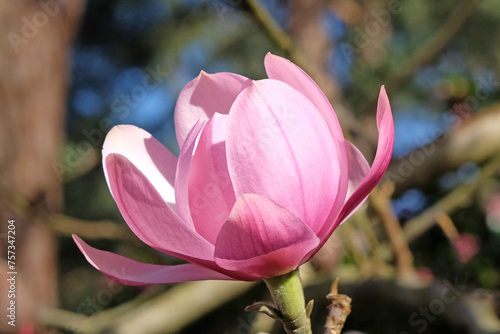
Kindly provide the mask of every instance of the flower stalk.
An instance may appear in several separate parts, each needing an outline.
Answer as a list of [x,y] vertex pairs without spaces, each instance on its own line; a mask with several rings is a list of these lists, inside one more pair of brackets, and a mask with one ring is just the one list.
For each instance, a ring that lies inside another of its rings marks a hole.
[[272,295],[278,315],[277,316],[281,321],[285,329],[288,334],[312,334],[310,319],[309,319],[312,303],[309,303],[306,308],[303,290],[299,275],[298,269],[280,276],[263,279]]

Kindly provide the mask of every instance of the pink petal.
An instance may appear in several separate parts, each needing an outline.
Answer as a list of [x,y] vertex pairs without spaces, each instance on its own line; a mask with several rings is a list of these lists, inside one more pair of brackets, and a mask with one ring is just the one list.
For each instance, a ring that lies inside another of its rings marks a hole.
[[343,142],[339,143],[334,140],[325,122],[312,103],[299,92],[283,82],[269,79],[254,82],[239,95],[234,104],[229,115],[226,143],[229,170],[237,198],[246,193],[254,193],[267,197],[291,212],[308,225],[315,232],[319,231],[325,222],[338,196],[344,201],[347,184],[346,180],[343,191],[339,191],[343,165],[339,146],[344,146]]
[[[377,125],[379,132],[378,146],[376,155],[372,165],[369,171],[361,183],[354,192],[347,200],[337,220],[335,225],[331,231],[343,221],[364,201],[371,191],[379,182],[387,169],[392,156],[394,140],[394,124],[390,104],[384,86],[382,86],[379,97],[377,111]],[[357,162],[361,164],[357,166],[349,166],[350,170],[360,168],[365,162]]]
[[[362,183],[368,173],[369,173],[370,167],[363,155],[352,143],[346,140],[345,145],[348,159],[349,171],[349,176],[346,202]],[[336,216],[341,212],[336,212],[332,211],[330,217],[319,233],[317,234],[322,240],[321,246],[331,236],[332,226],[336,226],[337,221]],[[367,197],[367,196],[342,220],[344,221],[348,218],[363,204]],[[302,262],[303,263],[307,262],[316,252],[316,250],[304,258]]]
[[[347,192],[346,201],[350,198],[359,187],[362,183],[365,178],[368,174],[370,170],[370,166],[369,164],[361,152],[350,142],[346,140],[345,142],[348,160],[349,170],[349,177],[348,188]],[[353,209],[349,215],[344,218],[344,220],[346,219],[360,207],[364,203],[368,196],[364,196],[366,197],[361,201],[359,203],[356,208]]]
[[317,108],[327,123],[334,137],[339,141],[343,141],[344,139],[340,125],[332,106],[322,91],[312,78],[299,67],[287,59],[268,53],[265,58],[265,65],[267,74],[269,78],[284,82],[296,89],[306,96]]
[[286,273],[297,268],[302,258],[318,245],[319,240],[311,229],[289,211],[269,199],[255,194],[246,194],[239,197],[227,221],[221,229],[216,242],[215,253],[215,261],[220,267],[231,270],[253,274],[262,277],[272,277]]
[[105,164],[106,158],[109,154],[116,153],[124,156],[142,172],[156,187],[162,198],[175,210],[174,180],[176,171],[177,159],[169,150],[146,131],[133,125],[119,125],[114,127],[107,135],[103,145],[103,149],[102,153],[105,176],[109,187],[109,180]]
[[205,123],[204,121],[200,119],[194,125],[186,138],[183,146],[181,147],[181,151],[179,157],[175,185],[175,196],[178,214],[183,221],[191,227],[194,228],[193,220],[190,211],[188,192],[190,175],[191,164],[198,140]]
[[189,132],[194,125],[199,119],[208,120],[215,113],[228,114],[232,104],[240,92],[249,84],[251,80],[243,76],[231,73],[224,72],[211,74],[202,71],[198,77],[187,84],[180,93],[175,109],[174,118],[177,138],[180,146],[182,147]]
[[226,134],[227,115],[217,114],[212,117],[203,130],[200,137],[195,154],[192,161],[190,170],[189,191],[189,199],[190,211],[196,230],[206,239],[213,244],[215,244],[218,232],[227,219],[236,200],[228,170],[226,158],[225,138]]
[[106,159],[106,165],[110,186],[116,203],[124,219],[135,234],[144,242],[157,250],[188,261],[201,264],[213,265],[213,257],[214,247],[181,220],[177,214],[170,209],[144,174],[139,171],[128,159],[121,155],[114,153],[108,155]]
[[268,78],[278,80],[284,82],[304,94],[316,107],[328,125],[332,135],[339,144],[338,148],[339,170],[331,176],[334,177],[339,173],[340,181],[337,191],[338,195],[333,204],[331,212],[331,216],[337,215],[340,211],[344,203],[348,180],[347,153],[343,144],[344,140],[342,130],[337,117],[328,99],[319,87],[310,76],[299,67],[287,59],[268,53],[265,58],[265,66]]
[[188,281],[207,280],[234,280],[232,278],[212,270],[195,264],[187,264],[171,266],[158,265],[142,263],[110,252],[99,250],[90,246],[77,236],[73,234],[73,239],[90,264],[107,276],[123,284],[130,285],[142,285],[162,283],[176,283]]

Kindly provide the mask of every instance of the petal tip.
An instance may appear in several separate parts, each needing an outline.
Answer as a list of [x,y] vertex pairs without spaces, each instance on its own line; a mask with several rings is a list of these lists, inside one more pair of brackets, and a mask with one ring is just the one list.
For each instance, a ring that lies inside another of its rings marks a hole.
[[211,80],[214,75],[203,70],[201,70],[200,73],[197,78],[194,79],[195,82],[200,82],[206,80]]
[[131,124],[120,124],[116,125],[107,133],[102,146],[102,152],[103,158],[107,156],[110,153],[119,149],[124,146],[124,142],[130,142],[130,138],[141,138],[146,139],[152,137],[150,133],[141,128]]
[[108,153],[104,158],[103,156],[104,164],[107,172],[110,167],[108,166],[115,163],[116,163],[117,157],[121,154],[113,153]]
[[[287,64],[293,64],[290,60],[271,53],[272,52],[268,52],[265,57],[264,60],[264,65],[267,71],[280,70],[278,69],[282,66],[287,66]],[[271,78],[269,74],[268,72],[268,77]]]
[[265,56],[265,61],[269,59],[272,59],[278,57],[270,52],[267,52]]
[[385,96],[385,98],[388,98],[386,90],[385,85],[382,85],[380,89],[379,97],[380,99],[380,96]]

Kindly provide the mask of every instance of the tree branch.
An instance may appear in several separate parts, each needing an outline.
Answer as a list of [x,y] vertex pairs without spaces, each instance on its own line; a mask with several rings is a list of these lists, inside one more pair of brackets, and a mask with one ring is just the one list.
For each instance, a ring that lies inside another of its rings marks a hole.
[[40,316],[42,322],[46,325],[64,328],[71,322],[72,328],[75,332],[84,334],[107,333],[131,334],[142,333],[157,334],[164,333],[174,333],[209,312],[247,291],[254,286],[254,283],[244,282],[216,281],[201,281],[197,282],[189,282],[176,285],[165,292],[146,301],[144,297],[132,301],[127,304],[89,316],[85,316],[62,310],[45,310]]
[[[402,64],[389,74],[387,78],[380,80],[386,84],[387,93],[390,94],[403,85],[415,72],[419,68],[427,63],[431,62],[449,43],[462,27],[470,16],[472,15],[479,4],[481,0],[463,0],[458,6],[454,6],[448,17],[440,29],[422,45],[417,47],[415,52]],[[373,95],[361,110],[368,110],[371,106],[376,105],[378,95]]]
[[468,19],[475,11],[481,0],[463,0],[460,4],[454,7],[442,27],[426,41],[423,45],[418,47],[416,52],[404,63],[400,66],[396,68],[386,81],[387,91],[391,92],[400,87],[404,81],[408,80],[415,72],[419,68],[433,59],[447,46],[452,39],[459,31]]
[[405,156],[392,161],[386,174],[389,179],[393,181],[396,187],[396,194],[400,194],[407,189],[424,186],[444,172],[456,169],[466,162],[480,163],[499,152],[500,152],[500,111],[500,104],[496,104],[461,121],[447,134],[438,138],[433,142],[417,149]]
[[[491,180],[499,171],[500,165],[500,154],[497,154],[486,163],[482,168],[477,181],[472,184],[463,184],[456,188],[443,198],[415,218],[409,220],[405,225],[403,229],[404,234],[409,243],[419,237],[436,224],[436,216],[444,212],[448,214],[465,205],[470,202],[473,196],[477,190]],[[391,258],[390,251],[386,246],[380,246],[380,254],[386,258]]]
[[402,228],[394,212],[391,201],[391,196],[393,192],[394,188],[392,183],[386,183],[375,188],[369,197],[369,201],[373,208],[381,218],[388,238],[397,260],[397,269],[399,277],[404,278],[412,278],[415,274],[415,270],[413,264],[413,255],[410,249]]
[[21,195],[14,192],[7,188],[0,178],[0,200],[4,203],[14,212],[22,218],[37,222],[41,222],[53,232],[66,236],[73,234],[77,234],[83,237],[91,239],[111,239],[120,240],[137,243],[139,240],[130,230],[112,221],[107,220],[95,221],[90,221],[79,219],[65,215],[56,213],[50,213],[44,210],[38,208]]

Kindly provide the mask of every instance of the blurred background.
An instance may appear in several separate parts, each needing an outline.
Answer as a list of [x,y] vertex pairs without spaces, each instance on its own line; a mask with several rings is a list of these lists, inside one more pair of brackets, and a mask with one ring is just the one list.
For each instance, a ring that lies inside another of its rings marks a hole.
[[93,246],[149,263],[172,264],[181,263],[142,244],[126,226],[106,186],[102,172],[100,150],[106,133],[116,124],[134,124],[147,130],[177,154],[172,114],[179,91],[202,70],[210,73],[222,71],[239,73],[254,79],[266,78],[262,59],[268,51],[291,59],[313,77],[333,103],[347,138],[357,144],[371,163],[377,147],[376,100],[381,84],[386,86],[394,112],[396,136],[393,160],[383,182],[376,188],[363,208],[340,227],[320,253],[301,270],[307,299],[316,300],[312,318],[314,330],[321,334],[327,313],[327,295],[334,277],[340,277],[339,291],[352,297],[352,312],[345,325],[344,332],[409,334],[418,333],[500,333],[500,114],[499,93],[500,53],[500,2],[493,0],[462,0],[458,1],[346,0],[21,0],[0,2],[0,199],[1,309],[8,315],[8,227],[15,224],[16,327],[9,326],[5,314],[0,324],[0,333],[281,333],[280,328],[263,315],[245,312],[243,307],[268,297],[262,283],[205,282],[137,287],[118,285],[90,266],[70,238],[75,232]]

